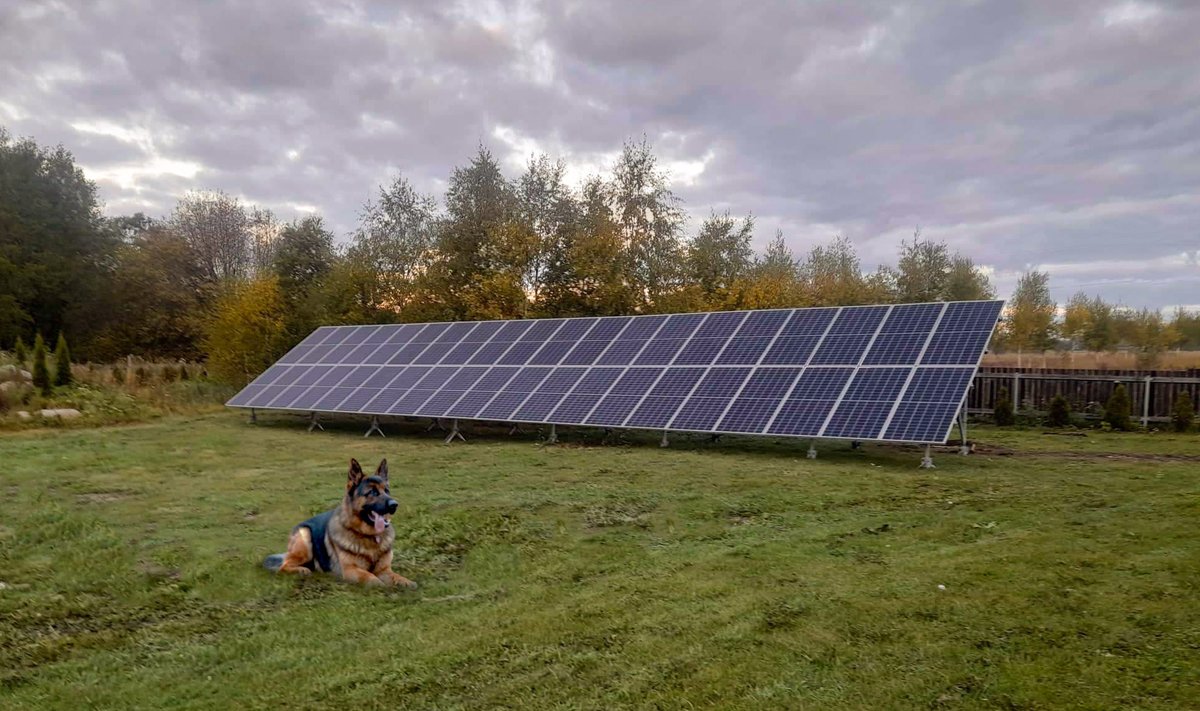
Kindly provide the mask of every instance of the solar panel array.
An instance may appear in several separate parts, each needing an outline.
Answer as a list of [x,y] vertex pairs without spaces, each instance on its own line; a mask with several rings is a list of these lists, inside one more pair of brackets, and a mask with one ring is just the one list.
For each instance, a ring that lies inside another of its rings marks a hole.
[[412,416],[701,432],[936,443],[945,441],[997,321],[1003,301],[962,302],[555,319],[320,327],[227,403],[235,407],[330,413]]

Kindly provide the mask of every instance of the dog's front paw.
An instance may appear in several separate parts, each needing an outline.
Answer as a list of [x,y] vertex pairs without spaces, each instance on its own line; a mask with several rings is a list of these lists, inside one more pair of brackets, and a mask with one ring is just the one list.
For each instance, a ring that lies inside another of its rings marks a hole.
[[380,575],[380,579],[392,586],[397,587],[404,587],[410,589],[417,589],[417,583],[391,571],[388,571]]

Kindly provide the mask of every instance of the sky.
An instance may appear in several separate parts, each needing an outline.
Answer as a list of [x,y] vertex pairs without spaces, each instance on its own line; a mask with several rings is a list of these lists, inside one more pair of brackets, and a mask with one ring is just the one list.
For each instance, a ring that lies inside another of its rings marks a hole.
[[797,255],[840,234],[851,240],[867,268],[894,262],[900,242],[915,232],[964,252],[987,270],[1003,297],[1024,270],[1048,270],[1054,299],[1064,302],[1078,289],[1136,307],[1200,304],[1200,2],[1087,1],[838,2],[631,2],[349,1],[0,0],[0,122],[11,134],[68,147],[99,189],[107,213],[165,215],[189,189],[220,189],[289,219],[317,212],[345,240],[366,201],[399,174],[439,197],[453,166],[465,164],[482,143],[514,178],[537,152],[566,161],[571,180],[609,171],[624,141],[647,138],[691,216],[690,234],[711,211],[755,215],[758,248],[780,231]]

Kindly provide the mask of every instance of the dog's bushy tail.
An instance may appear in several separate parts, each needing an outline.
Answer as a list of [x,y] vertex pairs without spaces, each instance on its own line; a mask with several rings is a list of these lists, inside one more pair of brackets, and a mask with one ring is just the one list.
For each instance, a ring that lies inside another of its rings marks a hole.
[[278,571],[281,567],[285,559],[285,554],[273,554],[266,557],[263,562],[263,566],[270,571]]

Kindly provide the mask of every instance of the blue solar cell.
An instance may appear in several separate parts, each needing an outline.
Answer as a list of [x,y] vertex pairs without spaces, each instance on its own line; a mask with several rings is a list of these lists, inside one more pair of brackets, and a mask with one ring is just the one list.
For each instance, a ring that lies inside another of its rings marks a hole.
[[673,365],[709,365],[714,361],[726,344],[728,338],[697,338],[693,337],[675,358]]
[[536,392],[529,397],[520,408],[511,415],[510,420],[521,422],[544,422],[550,414],[563,398],[565,393],[555,392]]
[[396,353],[399,349],[399,347],[388,344],[373,345],[374,349],[360,361],[365,364],[378,365],[386,364]]
[[401,372],[387,387],[408,389],[413,387],[432,369],[428,366],[410,366]]
[[591,369],[580,379],[573,392],[593,395],[606,393],[612,385],[622,373],[622,369],[618,368]]
[[324,357],[333,349],[333,346],[323,345],[312,347],[305,356],[303,360],[298,362],[311,363],[309,364],[321,362]]
[[413,338],[411,343],[431,343],[437,340],[438,337],[449,328],[451,324],[447,323],[430,323],[420,330]]
[[607,395],[585,419],[585,424],[601,426],[620,426],[643,398],[637,395]]
[[757,369],[746,382],[739,395],[740,398],[764,399],[780,399],[787,394],[802,371],[800,368],[774,368],[770,369]]
[[712,312],[708,316],[694,333],[694,338],[719,338],[724,340],[733,335],[746,317],[747,312]]
[[523,334],[530,329],[535,322],[531,320],[506,321],[493,338],[492,341],[518,341]]
[[306,389],[285,405],[276,405],[288,409],[311,410],[316,403],[327,393],[328,387],[313,386]]
[[633,362],[636,365],[668,365],[687,342],[684,338],[659,338],[650,341]]
[[619,333],[625,328],[631,319],[631,317],[623,316],[617,317],[605,317],[597,319],[592,328],[585,334],[584,339],[589,340],[610,341],[616,338]]
[[650,391],[651,396],[686,396],[692,391],[696,383],[705,375],[705,369],[699,368],[668,368]]
[[785,337],[781,336],[775,340],[760,362],[765,365],[802,365],[807,363],[821,336],[793,336]]
[[554,341],[564,341],[574,343],[583,337],[594,325],[597,319],[593,318],[573,318],[565,321],[563,325],[550,339]]
[[992,331],[999,316],[1002,305],[1000,301],[990,301],[986,302],[959,302],[947,304],[946,310],[938,326],[938,331]]
[[957,402],[953,404],[947,403],[899,403],[883,439],[939,443],[943,442],[957,415],[958,407]]
[[642,316],[634,318],[619,336],[620,339],[640,339],[647,340],[654,336],[669,318],[665,315],[652,315],[648,316]]
[[386,343],[390,345],[401,346],[407,344],[418,333],[422,330],[423,324],[404,324],[398,328],[387,338]]
[[775,418],[766,431],[772,434],[795,436],[809,436],[816,437],[836,402],[832,400],[819,400],[791,399],[784,402]]
[[693,396],[686,401],[670,424],[670,428],[676,430],[699,431],[709,431],[713,430],[725,409],[730,404],[731,398],[725,397],[697,397]]
[[345,338],[341,341],[341,345],[358,345],[364,342],[369,334],[378,329],[378,326],[359,326],[352,328]]
[[711,368],[704,376],[693,391],[693,397],[713,397],[730,398],[736,394],[739,389],[749,376],[751,372],[751,368]]
[[684,396],[667,397],[647,396],[626,421],[623,426],[647,428],[661,428],[665,427],[685,400]]
[[496,396],[496,392],[481,392],[472,390],[466,393],[453,405],[448,408],[444,414],[445,417],[470,418],[475,418],[487,403]]
[[320,362],[324,364],[337,364],[345,361],[356,346],[347,344],[335,346],[321,358]]
[[409,391],[407,388],[396,388],[388,387],[380,390],[377,395],[370,400],[360,411],[365,412],[378,413],[387,413],[394,404]]
[[537,341],[521,341],[516,343],[499,359],[498,363],[502,365],[523,365],[528,362],[531,358],[544,343]]
[[491,341],[481,346],[467,361],[471,365],[492,365],[497,363],[500,358],[514,343],[510,341]]
[[706,314],[697,313],[671,315],[655,336],[656,339],[685,339],[692,336],[694,332],[705,319]]
[[594,340],[585,340],[579,342],[568,354],[561,362],[564,365],[591,365],[602,352],[609,346],[610,342]]
[[411,364],[415,358],[430,345],[427,343],[411,343],[400,348],[393,357],[388,360],[388,364],[399,365]]
[[610,394],[631,395],[646,395],[663,371],[658,368],[629,368],[613,385]]
[[430,389],[414,389],[409,391],[402,396],[386,410],[387,414],[406,415],[410,415],[417,411],[423,404],[438,391]]
[[455,345],[441,360],[441,364],[466,364],[470,359],[483,345],[483,343],[474,341],[465,341]]
[[597,402],[597,395],[589,393],[574,393],[565,396],[547,419],[551,422],[570,424],[580,424]]
[[319,327],[302,340],[297,346],[311,347],[319,344],[329,336],[334,329],[331,327]]
[[720,365],[730,364],[735,365],[752,365],[756,364],[771,343],[773,339],[764,337],[746,337],[734,336],[715,362]]
[[830,437],[866,439],[877,438],[892,408],[893,402],[863,401],[843,401],[838,406],[821,436]]
[[226,404],[228,406],[238,407],[249,406],[249,403],[253,400],[256,395],[260,394],[265,386],[252,383],[233,396]]
[[838,313],[838,308],[822,308],[820,309],[803,309],[793,311],[791,317],[786,323],[779,335],[783,337],[810,336],[818,337],[825,333]]
[[486,321],[484,322],[479,322],[476,327],[463,338],[463,342],[483,343],[489,340],[499,331],[504,322],[496,321]]
[[904,386],[910,372],[910,368],[876,368],[872,369],[859,369],[843,396],[843,400],[864,400],[894,402]]
[[969,367],[957,368],[918,368],[903,396],[903,402],[950,403],[956,404],[960,402],[970,383],[974,369]]
[[287,374],[292,368],[289,366],[276,364],[271,366],[254,380],[253,383],[260,386],[272,384],[281,377]]
[[380,327],[370,335],[364,342],[367,343],[373,343],[378,345],[387,343],[401,330],[402,326],[398,325],[385,325]]
[[300,373],[293,383],[294,385],[310,386],[314,384],[321,378],[330,372],[331,366],[311,366]]
[[386,386],[395,378],[403,372],[404,368],[401,366],[384,366],[375,368],[370,376],[363,382],[363,387],[372,388],[382,388]]
[[525,341],[534,341],[542,343],[553,337],[563,324],[564,319],[540,319],[534,321],[532,326],[522,336],[520,340]]
[[647,344],[647,340],[626,340],[622,339],[613,342],[596,361],[596,365],[628,365]]
[[352,368],[349,366],[328,366],[320,375],[313,384],[321,387],[329,387],[337,384],[348,375]]
[[835,335],[831,334],[826,336],[809,361],[812,365],[857,365],[863,356],[867,345],[873,336],[869,333],[856,333],[858,334]]
[[292,384],[301,377],[314,366],[300,365],[288,367],[287,371],[282,373],[270,384],[284,386]]
[[791,399],[815,400],[837,399],[855,370],[851,368],[807,368],[798,379],[790,396]]
[[890,307],[886,306],[854,306],[852,307],[843,307],[829,330],[829,335],[852,334],[873,334],[887,315]]
[[480,380],[487,372],[489,368],[482,366],[464,367],[458,370],[446,383],[443,389],[450,390],[468,390]]
[[925,365],[976,365],[991,335],[991,331],[946,332],[939,329],[932,337],[921,361]]
[[759,337],[772,338],[777,334],[791,315],[792,311],[788,310],[770,310],[768,311],[752,311],[745,319],[736,333],[737,338]]
[[881,328],[880,334],[903,333],[915,333],[928,334],[935,323],[944,306],[941,302],[927,304],[904,304],[894,306]]
[[453,348],[455,344],[449,343],[440,343],[436,342],[431,344],[417,356],[413,360],[414,363],[421,364],[437,364]]
[[574,346],[575,342],[552,340],[543,344],[528,362],[535,365],[553,365],[559,363]]
[[[307,388],[302,386],[265,386],[247,405],[251,407],[283,407]],[[277,401],[280,405],[274,405]]]
[[375,367],[365,366],[359,366],[351,369],[350,373],[338,384],[342,387],[358,387],[364,384],[369,377],[379,369]]
[[456,374],[459,369],[458,367],[432,367],[428,371],[413,387],[416,389],[431,389],[436,390],[441,388]]
[[363,387],[356,390],[345,400],[339,406],[337,411],[355,413],[362,411],[372,399],[374,399],[380,392],[381,388],[367,388]]
[[779,402],[779,398],[771,399],[761,399],[741,397],[734,401],[725,415],[715,428],[723,432],[760,433],[770,420]]
[[502,366],[497,366],[489,369],[487,373],[474,384],[471,388],[471,392],[480,392],[493,393],[497,392],[501,389],[519,372],[520,368],[516,367]]
[[423,403],[411,414],[424,417],[440,417],[444,416],[447,410],[465,394],[463,390],[448,390],[444,389],[435,392],[435,394]]
[[579,367],[558,367],[537,387],[536,393],[551,393],[564,394],[570,391],[583,376],[587,372],[585,368]]
[[328,412],[335,410],[341,402],[354,392],[354,387],[339,387],[328,388],[328,392],[311,407],[315,410]]
[[553,368],[543,367],[526,367],[520,369],[518,373],[502,388],[502,392],[513,392],[530,393],[535,391],[540,383],[552,372]]
[[888,334],[880,333],[873,344],[864,361],[863,365],[915,365],[928,338],[929,333],[894,333]]
[[476,322],[459,322],[453,323],[434,340],[439,343],[449,343],[454,344],[459,342],[476,327]]
[[320,345],[331,347],[342,343],[353,331],[357,327],[353,326],[338,326],[332,328],[325,338],[320,343]]
[[312,346],[301,345],[294,348],[282,357],[278,362],[280,364],[289,364],[303,362],[308,362],[308,357],[313,348]]
[[360,345],[355,346],[343,360],[346,364],[356,364],[363,363],[369,355],[379,348],[380,344],[368,343],[364,343]]

